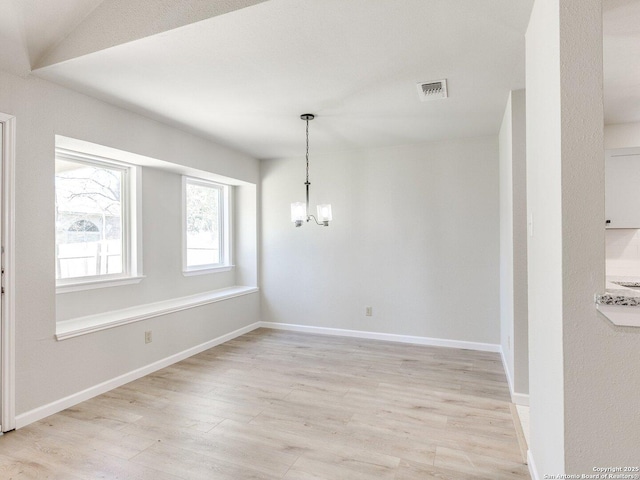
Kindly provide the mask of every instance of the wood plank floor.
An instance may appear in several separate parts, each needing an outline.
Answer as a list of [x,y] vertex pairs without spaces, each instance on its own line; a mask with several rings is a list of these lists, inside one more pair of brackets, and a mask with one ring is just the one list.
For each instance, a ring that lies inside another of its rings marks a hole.
[[521,457],[509,405],[508,387],[498,354],[259,329],[0,438],[0,478],[5,479],[219,479],[404,479],[530,479]]

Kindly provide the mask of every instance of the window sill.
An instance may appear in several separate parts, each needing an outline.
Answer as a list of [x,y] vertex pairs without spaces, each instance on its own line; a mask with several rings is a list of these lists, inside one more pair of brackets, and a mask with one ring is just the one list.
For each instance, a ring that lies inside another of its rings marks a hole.
[[187,277],[189,276],[193,276],[224,272],[231,271],[234,267],[234,265],[225,265],[225,266],[206,268],[199,269],[183,270],[183,276]]
[[143,275],[138,276],[117,278],[102,279],[86,281],[82,281],[60,285],[56,285],[56,294],[62,294],[86,290],[111,287],[141,283],[140,282],[146,277]]
[[128,324],[196,307],[258,292],[258,287],[234,286],[189,296],[175,298],[163,301],[145,304],[118,310],[56,322],[56,339],[60,341],[66,339]]

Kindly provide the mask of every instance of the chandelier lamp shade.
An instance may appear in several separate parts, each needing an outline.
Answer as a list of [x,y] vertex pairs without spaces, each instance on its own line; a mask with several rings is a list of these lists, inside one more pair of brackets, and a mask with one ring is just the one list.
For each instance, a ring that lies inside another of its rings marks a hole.
[[291,203],[291,219],[294,223],[296,227],[302,226],[303,222],[309,222],[312,218],[317,225],[328,226],[330,221],[332,221],[332,212],[330,204],[323,204],[317,205],[317,217],[309,213],[309,192],[310,188],[309,175],[309,121],[316,117],[312,114],[303,114],[299,117],[306,122],[306,180],[305,184],[306,188],[306,203],[300,202]]

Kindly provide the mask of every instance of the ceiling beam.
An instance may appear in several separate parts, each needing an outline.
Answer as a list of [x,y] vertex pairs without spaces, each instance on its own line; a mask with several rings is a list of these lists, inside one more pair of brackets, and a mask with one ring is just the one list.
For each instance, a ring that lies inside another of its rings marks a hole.
[[34,65],[34,70],[55,64],[160,33],[257,4],[267,0],[106,0],[94,10],[72,31],[60,42],[47,51]]

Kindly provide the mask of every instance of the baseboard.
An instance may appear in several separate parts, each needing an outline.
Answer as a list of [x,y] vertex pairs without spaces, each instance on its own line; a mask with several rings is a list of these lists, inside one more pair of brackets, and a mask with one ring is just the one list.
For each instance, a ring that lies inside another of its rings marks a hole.
[[508,384],[511,400],[513,404],[524,406],[529,406],[529,395],[516,392],[514,390],[513,382],[507,361],[504,352],[501,345],[499,347],[502,361],[506,376]]
[[513,404],[513,393],[514,391],[513,386],[513,382],[508,362],[507,363],[504,351],[501,344],[500,347],[500,354],[507,381]]
[[512,403],[509,403],[509,407],[512,417],[514,426],[523,464],[527,464],[528,447],[526,439],[522,425],[522,422],[516,405]]
[[94,397],[149,374],[185,359],[259,328],[261,322],[256,322],[231,332],[160,360],[89,388],[16,416],[16,428],[20,428]]
[[453,340],[427,337],[412,336],[375,332],[311,326],[270,322],[260,322],[260,326],[265,328],[319,334],[352,337],[396,342],[413,344],[463,349],[501,353],[500,345],[494,344]]
[[530,448],[527,453],[527,461],[530,474],[532,480],[540,480],[540,477],[539,477],[537,468],[533,459],[533,457]]
[[528,394],[524,394],[513,392],[511,392],[511,394],[512,402],[517,405],[524,406],[529,406],[529,396]]

